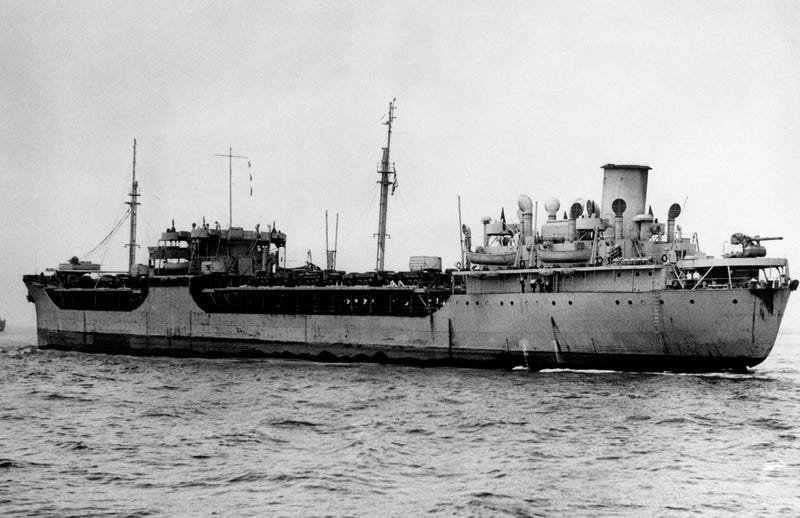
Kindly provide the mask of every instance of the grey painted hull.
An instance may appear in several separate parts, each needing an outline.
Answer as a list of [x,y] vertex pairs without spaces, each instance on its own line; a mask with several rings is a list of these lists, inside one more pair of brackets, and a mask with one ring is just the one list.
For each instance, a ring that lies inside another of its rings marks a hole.
[[224,356],[280,357],[330,361],[361,361],[502,368],[528,364],[533,369],[560,367],[655,371],[708,371],[749,368],[766,359],[774,344],[790,291],[786,288],[766,290],[660,290],[637,292],[580,292],[453,295],[440,310],[427,317],[207,313],[198,307],[185,287],[152,287],[143,305],[131,312],[60,310],[39,285],[28,285],[29,293],[36,305],[39,347],[106,353],[217,357]]

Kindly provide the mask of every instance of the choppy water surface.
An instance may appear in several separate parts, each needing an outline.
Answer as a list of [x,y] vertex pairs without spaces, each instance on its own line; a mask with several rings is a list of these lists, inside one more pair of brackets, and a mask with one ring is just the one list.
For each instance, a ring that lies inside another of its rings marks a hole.
[[771,358],[749,374],[692,375],[554,371],[539,373],[298,362],[148,358],[37,351],[32,330],[0,334],[0,513],[39,516],[140,515],[512,515],[773,514],[796,513],[800,506],[800,336],[782,336]]

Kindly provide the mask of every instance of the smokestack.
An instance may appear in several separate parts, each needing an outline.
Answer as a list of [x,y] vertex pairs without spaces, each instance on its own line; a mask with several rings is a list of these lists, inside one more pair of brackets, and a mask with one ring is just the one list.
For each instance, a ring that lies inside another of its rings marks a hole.
[[484,247],[488,246],[489,240],[488,230],[488,226],[491,221],[491,217],[485,216],[487,217],[482,218],[483,230],[483,245]]
[[[639,165],[623,165],[607,164],[602,167],[604,171],[602,204],[600,213],[603,218],[610,216],[613,212],[612,204],[615,199],[623,199],[627,202],[628,214],[633,216],[645,213],[647,184],[650,167]],[[625,228],[622,235],[626,238],[631,237],[632,227],[632,222],[629,217],[627,223],[630,228]]]

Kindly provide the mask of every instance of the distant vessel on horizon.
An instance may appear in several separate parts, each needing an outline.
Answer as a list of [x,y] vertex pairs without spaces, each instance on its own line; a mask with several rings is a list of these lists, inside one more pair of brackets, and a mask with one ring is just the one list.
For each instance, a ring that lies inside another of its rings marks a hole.
[[135,264],[137,185],[134,148],[129,272],[103,272],[99,265],[75,258],[51,272],[24,276],[29,300],[36,305],[38,347],[106,353],[188,356],[259,356],[331,361],[357,361],[506,368],[524,364],[529,368],[590,368],[645,371],[700,371],[743,370],[763,362],[773,348],[789,296],[799,282],[790,278],[786,258],[768,258],[762,242],[778,238],[732,234],[731,242],[738,249],[718,259],[701,252],[696,237],[684,238],[676,221],[682,210],[677,202],[668,208],[666,223],[660,223],[646,203],[649,166],[604,164],[602,202],[572,203],[559,220],[561,205],[555,197],[544,200],[547,220],[538,227],[532,198],[518,196],[518,222],[483,217],[483,242],[472,250],[471,229],[462,224],[461,261],[455,269],[442,270],[440,257],[413,256],[405,273],[384,270],[388,197],[396,186],[396,173],[390,155],[394,101],[389,106],[387,142],[378,171],[381,191],[376,269],[359,273],[320,268],[310,262],[299,268],[282,267],[287,236],[272,226],[250,230],[202,223],[184,231],[170,226],[150,250],[148,264]]
[[0,318],[0,332],[3,332],[5,328],[6,322],[6,320],[2,318]]

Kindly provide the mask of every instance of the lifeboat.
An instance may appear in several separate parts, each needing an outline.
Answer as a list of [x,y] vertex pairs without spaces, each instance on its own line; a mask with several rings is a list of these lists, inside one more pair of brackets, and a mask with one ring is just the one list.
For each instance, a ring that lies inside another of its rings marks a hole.
[[550,243],[538,246],[537,250],[539,260],[543,263],[584,263],[589,261],[591,257],[591,246],[587,247],[583,242],[574,242],[570,243]]
[[483,247],[477,247],[475,252],[466,252],[466,256],[470,263],[480,265],[493,265],[491,266],[513,265],[515,261],[517,254],[516,248],[509,246],[487,246]]
[[188,273],[190,264],[189,262],[167,262],[165,261],[158,267],[159,273],[170,275],[179,275]]

